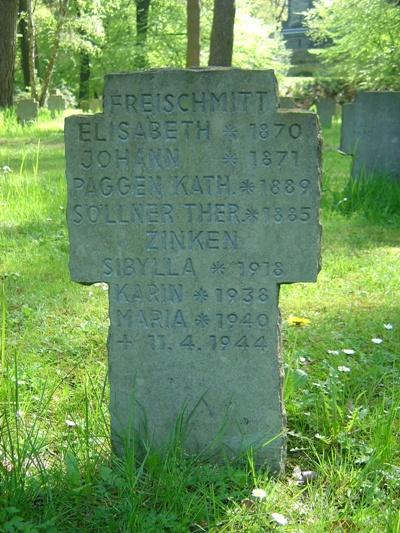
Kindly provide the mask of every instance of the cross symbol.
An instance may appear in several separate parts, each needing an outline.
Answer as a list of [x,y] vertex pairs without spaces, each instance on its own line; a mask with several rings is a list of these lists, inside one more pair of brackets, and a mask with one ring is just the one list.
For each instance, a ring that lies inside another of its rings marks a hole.
[[128,346],[133,344],[133,343],[126,334],[124,335],[123,335],[122,339],[118,340],[117,343],[119,344],[123,344],[123,348],[126,349],[128,348]]

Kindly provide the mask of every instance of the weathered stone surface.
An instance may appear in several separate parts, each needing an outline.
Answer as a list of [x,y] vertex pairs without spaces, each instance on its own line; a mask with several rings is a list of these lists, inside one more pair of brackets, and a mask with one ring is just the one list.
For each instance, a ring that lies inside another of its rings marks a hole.
[[62,95],[50,95],[47,102],[47,106],[51,113],[51,118],[55,118],[58,113],[62,113],[65,109],[65,101]]
[[188,452],[207,452],[215,459],[238,454],[254,446],[256,459],[276,471],[283,469],[285,416],[282,401],[278,296],[280,283],[315,280],[319,269],[320,247],[319,203],[320,187],[320,143],[316,114],[306,112],[278,111],[276,80],[272,71],[246,71],[232,69],[166,70],[106,76],[103,114],[68,117],[65,124],[68,190],[68,220],[70,243],[70,268],[72,279],[82,283],[106,282],[109,286],[110,317],[109,350],[110,405],[113,447],[119,454],[133,436],[163,449],[180,419],[188,423],[183,442]]
[[354,134],[354,113],[355,107],[354,103],[346,103],[342,105],[341,126],[340,151],[346,154],[353,154]]
[[336,108],[336,102],[334,98],[330,98],[326,97],[327,98],[322,98],[316,102],[317,112],[320,119],[321,125],[328,128],[332,126],[332,119],[335,114]]
[[358,94],[355,101],[354,120],[354,139],[353,154],[354,152],[352,175],[356,178],[363,176],[374,176],[400,180],[400,92],[367,92]]
[[21,124],[26,124],[34,121],[37,119],[38,111],[38,104],[35,100],[31,99],[27,99],[23,100],[20,100],[17,104],[16,108],[16,112],[18,120]]

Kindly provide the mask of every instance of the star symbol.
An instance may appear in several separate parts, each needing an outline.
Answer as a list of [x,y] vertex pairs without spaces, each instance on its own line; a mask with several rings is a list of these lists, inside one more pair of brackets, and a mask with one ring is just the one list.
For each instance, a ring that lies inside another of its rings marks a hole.
[[223,157],[223,159],[224,163],[232,167],[235,167],[238,161],[238,158],[236,154],[232,152],[226,152]]
[[208,315],[204,313],[200,313],[195,319],[195,322],[199,327],[204,328],[208,326],[209,322],[209,317]]
[[237,139],[238,135],[238,131],[235,127],[230,124],[229,124],[227,125],[226,125],[223,131],[223,134],[227,139],[232,140]]
[[197,302],[202,303],[207,300],[208,296],[208,294],[206,290],[202,288],[201,288],[194,292],[194,297]]
[[248,179],[243,181],[242,181],[240,185],[240,190],[244,193],[249,193],[247,194],[254,192],[255,184]]
[[213,274],[224,274],[225,266],[223,262],[224,261],[218,260],[211,265],[210,270]]
[[256,222],[258,219],[258,210],[253,208],[247,208],[245,212],[245,220],[249,221],[250,222]]

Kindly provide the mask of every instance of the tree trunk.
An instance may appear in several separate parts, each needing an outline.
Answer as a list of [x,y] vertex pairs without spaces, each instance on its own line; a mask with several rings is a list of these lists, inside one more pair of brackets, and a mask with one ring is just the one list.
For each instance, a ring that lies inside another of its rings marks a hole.
[[39,106],[43,107],[45,103],[52,76],[53,74],[57,58],[61,40],[61,34],[65,18],[67,13],[69,0],[63,0],[60,9],[59,17],[56,29],[50,58],[46,71],[44,75],[42,87],[41,92],[39,99]]
[[18,3],[16,0],[0,0],[0,107],[10,107],[13,103],[14,78],[15,68],[16,42],[17,25]]
[[18,28],[20,45],[21,59],[21,67],[23,75],[24,89],[30,86],[29,56],[29,44],[28,21],[28,13],[27,0],[19,0],[19,17]]
[[32,0],[26,0],[27,7],[28,23],[28,46],[29,76],[29,84],[31,91],[31,95],[33,99],[37,100],[36,79],[36,38],[34,22],[33,18],[32,5]]
[[[90,56],[87,50],[82,46],[79,51],[79,90],[78,97],[79,103],[82,109],[82,102],[89,102],[90,92]],[[78,31],[81,38],[82,42],[86,42],[88,38],[87,33],[84,27],[80,25]],[[76,14],[78,19],[82,18],[81,17],[81,10],[79,5],[77,2],[76,7]]]
[[39,52],[37,42],[35,38],[34,49],[34,61],[35,71],[37,74],[37,76],[40,80],[42,72],[41,71],[41,66],[39,60]]
[[276,19],[279,24],[282,23],[284,14],[288,7],[288,0],[279,0],[277,1],[276,12],[277,12]]
[[86,50],[81,50],[79,54],[80,62],[79,85],[79,103],[81,104],[82,101],[89,101],[89,93],[90,71],[90,56]]
[[200,0],[187,0],[187,44],[186,67],[198,67],[200,64]]
[[231,66],[232,62],[233,43],[235,8],[235,0],[214,0],[214,7],[210,46],[209,66]]
[[37,99],[36,85],[36,73],[35,56],[36,42],[31,0],[19,0],[19,26],[21,55],[21,65],[24,81],[24,87],[30,87],[30,90],[32,98]]
[[150,4],[151,0],[136,0],[136,65],[134,65],[138,68],[145,68],[147,65],[146,42],[147,38],[148,22],[148,17]]

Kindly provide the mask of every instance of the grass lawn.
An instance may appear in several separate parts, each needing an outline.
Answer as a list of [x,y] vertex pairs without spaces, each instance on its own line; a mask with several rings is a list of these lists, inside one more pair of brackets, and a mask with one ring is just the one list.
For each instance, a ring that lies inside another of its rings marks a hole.
[[[165,458],[152,453],[143,461],[118,461],[110,458],[106,345],[107,333],[107,293],[102,285],[83,287],[68,280],[68,243],[65,217],[66,195],[62,118],[52,122],[43,111],[38,125],[23,128],[0,114],[0,296],[1,300],[0,389],[0,532],[136,531],[141,532],[255,532],[280,530],[298,532],[400,532],[400,455],[399,436],[400,402],[400,209],[400,186],[380,184],[348,187],[350,160],[337,153],[339,124],[324,132],[323,231],[323,266],[317,283],[281,287],[285,373],[284,393],[288,420],[288,454],[286,475],[275,479],[253,465],[251,457],[233,464],[216,466],[202,463],[198,458],[187,457],[174,445]],[[309,319],[310,323],[302,327],[290,325],[290,315]]]

